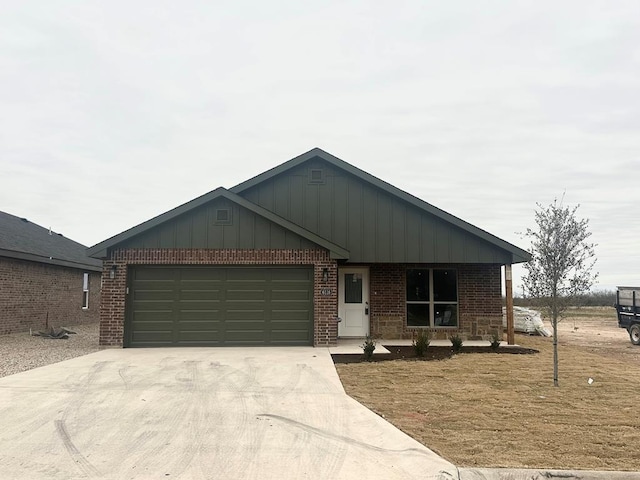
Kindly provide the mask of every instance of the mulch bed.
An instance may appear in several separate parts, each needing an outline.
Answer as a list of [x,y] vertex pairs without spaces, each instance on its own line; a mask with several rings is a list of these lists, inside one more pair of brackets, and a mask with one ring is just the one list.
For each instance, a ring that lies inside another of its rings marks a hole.
[[[387,354],[374,354],[370,361],[375,362],[394,360],[421,361],[430,361],[447,359],[455,355],[451,347],[445,346],[429,346],[423,357],[417,357],[413,346],[403,346],[383,345],[391,353]],[[461,351],[456,354],[472,354],[485,353],[508,354],[533,354],[540,352],[534,349],[514,346],[506,347],[500,347],[494,351],[490,347],[468,346],[463,346]],[[363,354],[331,354],[334,363],[358,363],[366,361]]]

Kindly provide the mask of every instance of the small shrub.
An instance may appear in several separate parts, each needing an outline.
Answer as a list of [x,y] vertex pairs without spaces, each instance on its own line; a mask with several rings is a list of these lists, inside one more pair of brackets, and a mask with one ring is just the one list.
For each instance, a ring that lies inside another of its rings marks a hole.
[[417,333],[413,341],[413,345],[415,352],[416,356],[420,357],[424,356],[430,343],[431,337],[431,332],[424,329],[420,329]]
[[490,346],[493,351],[497,351],[500,346],[500,344],[502,340],[501,335],[497,334],[499,333],[494,333],[492,337],[492,342],[491,340]]
[[454,353],[457,353],[461,351],[463,345],[463,341],[461,337],[458,335],[453,335],[449,337],[452,345],[452,349]]
[[366,336],[364,343],[360,346],[363,350],[364,356],[367,361],[370,361],[372,357],[374,351],[376,347],[376,341],[372,338],[370,336]]

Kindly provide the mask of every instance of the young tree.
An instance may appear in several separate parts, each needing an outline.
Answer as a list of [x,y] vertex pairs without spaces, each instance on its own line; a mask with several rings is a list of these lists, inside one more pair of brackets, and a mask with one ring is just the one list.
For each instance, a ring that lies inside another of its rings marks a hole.
[[594,244],[587,242],[591,234],[588,228],[588,220],[575,218],[578,206],[572,208],[566,207],[556,199],[547,208],[538,203],[535,215],[537,230],[527,229],[525,236],[530,237],[532,258],[525,266],[527,272],[523,279],[524,287],[527,292],[542,308],[551,321],[553,330],[554,372],[554,386],[559,386],[558,377],[558,322],[567,308],[575,297],[587,293],[597,279],[598,273],[593,270],[596,262]]

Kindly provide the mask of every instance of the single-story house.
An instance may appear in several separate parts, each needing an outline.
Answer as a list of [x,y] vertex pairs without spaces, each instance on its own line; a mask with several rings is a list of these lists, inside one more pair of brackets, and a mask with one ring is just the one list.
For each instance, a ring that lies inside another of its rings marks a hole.
[[0,334],[4,334],[43,329],[49,326],[69,326],[99,321],[100,286],[102,262],[87,256],[85,246],[22,218],[0,211],[0,306]]
[[131,347],[245,345],[334,345],[339,337],[411,338],[418,329],[429,329],[437,339],[457,334],[466,339],[488,339],[502,329],[501,267],[529,260],[529,253],[427,203],[317,148],[231,188],[219,188],[91,247],[88,253],[104,261],[100,341],[102,345]]

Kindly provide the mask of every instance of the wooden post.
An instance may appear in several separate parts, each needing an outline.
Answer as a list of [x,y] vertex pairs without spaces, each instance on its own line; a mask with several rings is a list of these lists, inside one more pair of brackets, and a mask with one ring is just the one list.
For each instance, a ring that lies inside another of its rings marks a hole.
[[512,265],[508,263],[505,267],[505,283],[506,305],[507,334],[507,341],[508,345],[515,345],[514,322],[513,299],[512,270]]

